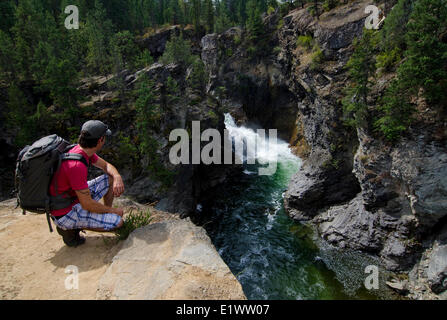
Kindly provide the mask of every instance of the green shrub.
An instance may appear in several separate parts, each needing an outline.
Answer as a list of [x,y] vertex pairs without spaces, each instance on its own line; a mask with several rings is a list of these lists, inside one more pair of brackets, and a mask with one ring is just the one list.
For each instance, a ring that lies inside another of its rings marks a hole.
[[309,50],[312,48],[313,40],[312,36],[310,35],[300,35],[298,38],[296,43],[298,47],[301,47],[307,49],[305,50]]
[[241,42],[241,37],[237,35],[235,35],[234,38],[234,43],[235,45],[239,45]]
[[151,55],[149,50],[145,49],[140,55],[138,59],[138,67],[144,68],[150,66],[153,62],[154,61]]
[[380,116],[374,123],[377,130],[379,130],[388,140],[393,141],[397,140],[409,127],[412,121],[412,116],[414,112],[414,107],[410,102],[409,96],[402,87],[402,83],[397,79],[394,79],[381,100],[381,105],[379,106]]
[[338,1],[336,0],[325,0],[323,4],[323,9],[326,11],[328,11],[334,8],[338,5]]
[[132,141],[130,137],[126,137],[121,132],[118,137],[118,142],[117,161],[117,165],[121,166],[125,164],[125,163],[129,164],[130,161],[135,161],[138,157],[138,149],[134,142]]
[[377,55],[376,59],[377,61],[376,66],[379,70],[380,69],[385,72],[389,72],[393,70],[400,61],[401,57],[400,51],[397,47],[390,51],[386,51]]
[[178,36],[172,35],[171,40],[166,43],[166,48],[161,58],[160,57],[160,62],[164,64],[175,63],[185,64],[186,67],[193,63],[195,59],[191,52],[191,44],[189,40],[184,40],[182,36]]
[[255,46],[250,46],[247,48],[247,52],[248,56],[252,58],[256,56],[257,50]]
[[280,18],[282,19],[279,19],[277,27],[277,30],[281,29],[284,25],[284,19]]
[[152,219],[150,210],[144,211],[139,210],[135,214],[132,210],[129,215],[124,218],[122,227],[118,229],[114,232],[118,239],[119,240],[124,240],[128,238],[129,234],[138,228],[148,225]]
[[316,70],[319,69],[321,64],[324,60],[324,55],[322,51],[318,45],[313,46],[312,59],[310,67],[312,70]]

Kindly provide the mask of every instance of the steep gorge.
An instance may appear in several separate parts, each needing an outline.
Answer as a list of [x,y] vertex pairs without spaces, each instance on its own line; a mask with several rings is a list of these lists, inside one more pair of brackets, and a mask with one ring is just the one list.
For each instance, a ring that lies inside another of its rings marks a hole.
[[[107,87],[114,78],[123,79],[126,93],[134,90],[143,75],[155,82],[157,101],[164,107],[162,116],[150,131],[159,146],[154,150],[167,170],[175,173],[172,184],[161,183],[153,171],[145,170],[151,160],[145,156],[118,162],[127,152],[117,133],[104,154],[122,165],[128,195],[141,202],[158,202],[157,209],[194,217],[202,215],[197,204],[212,201],[215,194],[213,188],[231,180],[232,175],[240,173],[241,166],[171,165],[168,159],[170,145],[168,138],[170,130],[177,128],[190,129],[192,121],[201,121],[201,129],[216,128],[223,133],[225,113],[230,113],[239,125],[278,129],[279,137],[290,143],[292,150],[304,160],[302,168],[293,175],[284,196],[284,206],[289,216],[314,228],[325,243],[346,251],[355,250],[378,256],[386,269],[402,274],[400,283],[412,298],[431,298],[447,289],[447,246],[446,242],[447,192],[447,126],[445,113],[428,109],[423,102],[419,103],[418,120],[402,140],[393,145],[379,139],[369,130],[347,128],[344,124],[341,103],[343,91],[348,85],[346,65],[353,51],[353,40],[362,34],[365,16],[364,8],[375,1],[362,0],[351,2],[324,13],[317,19],[306,9],[297,8],[281,18],[277,12],[264,17],[269,51],[251,54],[246,30],[236,27],[219,34],[208,34],[201,37],[185,32],[193,44],[193,52],[200,53],[209,77],[205,93],[192,89],[187,81],[192,70],[181,65],[156,63],[135,73],[127,72],[112,76],[86,79],[80,89],[86,101],[81,104],[84,118],[94,117],[103,120],[118,133],[131,138],[129,145],[138,145],[134,101]],[[141,40],[140,45],[148,48],[155,58],[161,55],[169,38],[181,28],[176,26]],[[297,45],[298,36],[308,36],[321,50],[321,61],[315,65],[313,52]],[[8,150],[1,160],[5,168],[12,168],[15,152],[11,136],[2,136],[1,142]],[[178,82],[180,99],[166,104],[169,77]],[[373,100],[381,96],[388,80],[386,74],[375,84]],[[9,171],[1,173],[6,182],[3,193],[8,194],[12,179]],[[72,127],[81,123],[62,123],[61,126]]]
[[[346,64],[353,50],[353,40],[362,33],[366,16],[364,9],[374,1],[355,1],[322,14],[317,21],[306,9],[295,9],[284,17],[279,27],[276,15],[265,17],[264,23],[271,33],[269,45],[274,48],[270,53],[254,59],[247,58],[245,46],[235,46],[234,39],[240,37],[241,30],[234,28],[221,35],[206,35],[202,40],[202,58],[210,71],[210,92],[222,85],[230,92],[227,102],[239,123],[256,123],[265,128],[277,128],[281,135],[304,160],[303,167],[292,178],[284,197],[285,209],[292,218],[312,225],[323,239],[333,246],[348,250],[357,250],[379,257],[384,268],[399,274],[390,285],[413,298],[433,298],[445,291],[447,263],[445,236],[445,220],[447,187],[446,116],[442,110],[430,110],[423,102],[419,102],[417,119],[408,132],[398,143],[392,144],[380,138],[369,128],[353,130],[344,125],[341,103],[344,90],[348,84]],[[311,54],[296,45],[298,36],[310,36],[320,48],[323,55],[323,62],[313,66]],[[375,81],[371,104],[382,95],[391,76],[386,74]],[[223,56],[221,48],[231,48],[234,53],[229,57]],[[241,96],[240,88],[246,90]]]

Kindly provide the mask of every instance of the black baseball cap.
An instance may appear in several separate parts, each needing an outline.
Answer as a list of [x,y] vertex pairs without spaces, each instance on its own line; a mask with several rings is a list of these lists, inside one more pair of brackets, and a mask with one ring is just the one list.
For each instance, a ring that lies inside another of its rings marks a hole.
[[98,120],[90,120],[83,124],[81,131],[85,131],[89,133],[90,137],[93,138],[98,139],[104,136],[111,136],[112,133],[110,129],[107,128],[109,127],[102,122]]

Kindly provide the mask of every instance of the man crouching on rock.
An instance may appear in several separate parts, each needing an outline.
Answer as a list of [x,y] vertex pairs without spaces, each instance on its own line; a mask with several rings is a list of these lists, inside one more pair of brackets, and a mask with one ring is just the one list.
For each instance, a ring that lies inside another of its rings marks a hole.
[[[75,247],[84,243],[85,239],[78,234],[83,230],[106,232],[120,228],[123,224],[123,208],[112,208],[114,197],[119,197],[124,191],[124,185],[120,175],[115,167],[95,154],[105,145],[106,137],[111,135],[111,132],[105,124],[97,120],[91,120],[83,124],[77,146],[70,149],[69,153],[77,153],[83,155],[89,165],[91,164],[103,170],[105,174],[87,182],[88,167],[80,161],[70,160],[62,162],[60,169],[54,176],[50,188],[50,194],[55,197],[57,189],[58,194],[64,194],[70,197],[77,198],[69,207],[51,212],[53,220],[59,233],[63,238],[64,243],[68,246]],[[100,198],[104,198],[104,205],[99,202]]]

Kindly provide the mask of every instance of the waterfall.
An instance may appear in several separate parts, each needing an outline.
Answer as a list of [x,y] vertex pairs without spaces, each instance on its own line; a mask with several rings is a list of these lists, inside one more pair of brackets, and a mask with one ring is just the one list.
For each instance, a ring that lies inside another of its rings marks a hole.
[[242,126],[238,127],[230,114],[226,112],[225,117],[225,126],[229,137],[237,147],[237,143],[242,143],[244,147],[234,149],[236,157],[243,163],[254,164],[256,161],[261,164],[276,162],[284,164],[289,163],[294,163],[295,165],[300,161],[299,158],[293,155],[289,147],[288,143],[279,139],[273,138],[263,134],[260,134],[260,130],[255,131],[255,130]]
[[[233,177],[213,191],[215,195],[208,206],[199,206],[198,210],[210,219],[204,225],[220,255],[240,282],[248,299],[339,299],[371,297],[370,292],[360,292],[364,279],[364,266],[376,264],[356,255],[344,254],[342,250],[332,250],[329,244],[321,250],[315,245],[317,238],[312,229],[304,224],[294,222],[285,212],[283,202],[283,194],[291,178],[301,167],[301,159],[293,155],[285,141],[266,139],[255,130],[242,126],[237,126],[231,115],[225,114],[225,124],[228,138],[227,143],[231,141],[241,141],[244,147],[238,150],[234,147],[234,152],[238,158],[244,160],[244,174]],[[271,175],[258,174],[260,160],[269,161],[277,159],[277,170]],[[252,154],[243,154],[249,143],[256,143],[261,146]],[[255,164],[249,165],[250,156],[255,160]],[[268,145],[267,152],[263,152],[263,146]]]

